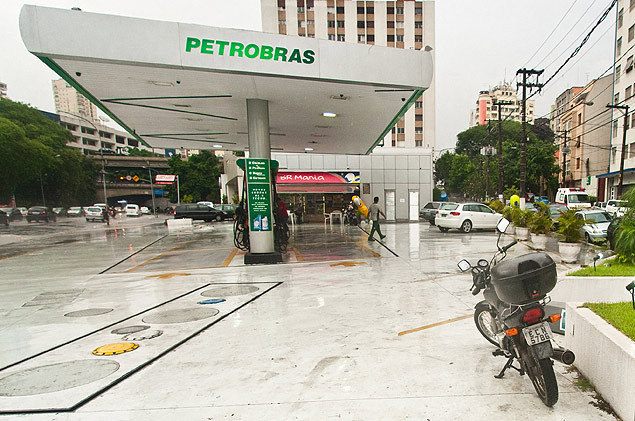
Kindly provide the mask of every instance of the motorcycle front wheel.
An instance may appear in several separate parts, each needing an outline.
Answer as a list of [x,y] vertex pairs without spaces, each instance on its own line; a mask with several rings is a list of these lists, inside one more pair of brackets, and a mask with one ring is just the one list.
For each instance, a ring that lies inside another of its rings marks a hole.
[[535,390],[540,398],[546,406],[551,407],[558,401],[558,388],[553,367],[553,362],[550,358],[538,359],[529,349],[524,352],[523,360],[527,374],[531,380]]
[[495,322],[494,317],[490,310],[483,308],[476,308],[474,315],[474,321],[478,330],[484,338],[494,345],[498,347],[499,345],[496,335],[496,326]]

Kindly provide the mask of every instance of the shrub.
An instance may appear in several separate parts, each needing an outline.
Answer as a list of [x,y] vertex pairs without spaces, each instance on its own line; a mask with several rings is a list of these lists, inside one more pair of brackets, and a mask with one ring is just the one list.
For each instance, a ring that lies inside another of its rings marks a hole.
[[544,203],[540,202],[539,201],[540,211],[535,213],[529,216],[528,226],[531,232],[535,234],[547,235],[551,232],[551,228],[553,223],[550,217],[549,211],[547,207]]
[[504,198],[507,199],[511,198],[511,196],[515,195],[519,195],[519,191],[517,188],[513,187],[508,187],[503,193]]
[[564,242],[569,243],[576,243],[582,241],[582,235],[580,230],[585,224],[584,219],[575,216],[576,211],[573,209],[568,209],[565,211],[560,210],[561,215],[558,219],[559,223],[558,233],[564,237]]
[[489,203],[489,207],[493,209],[494,211],[498,213],[502,213],[502,212],[505,207],[505,206],[501,201],[497,200],[494,200]]
[[504,218],[511,222],[512,222],[512,215],[511,217],[512,208],[509,206],[505,206],[501,211],[502,214]]
[[511,210],[511,221],[516,227],[527,228],[529,220],[531,216],[531,211],[525,210],[519,208],[513,207]]
[[627,211],[621,221],[615,236],[615,250],[617,254],[617,258],[620,262],[635,264],[635,189],[632,189],[623,195],[623,199],[627,201]]

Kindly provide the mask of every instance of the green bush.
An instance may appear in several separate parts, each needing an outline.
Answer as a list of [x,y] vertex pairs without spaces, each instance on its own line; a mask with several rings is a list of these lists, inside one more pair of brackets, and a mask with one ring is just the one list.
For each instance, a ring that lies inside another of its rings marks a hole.
[[581,218],[575,217],[576,209],[568,209],[565,211],[560,210],[561,216],[557,219],[559,223],[558,233],[562,235],[565,243],[576,243],[582,240],[581,228],[585,225],[585,221]]
[[631,189],[623,195],[623,200],[627,201],[627,211],[621,221],[615,236],[615,250],[617,254],[617,259],[621,262],[635,264],[635,189]]
[[503,193],[504,198],[507,200],[508,200],[514,195],[519,195],[519,191],[517,188],[513,187],[508,187]]
[[433,201],[440,201],[441,197],[441,190],[438,188],[433,188]]
[[541,202],[538,203],[541,208],[539,212],[534,213],[529,216],[528,226],[531,232],[535,234],[544,235],[548,235],[551,231],[551,229],[553,222],[550,216],[549,210],[545,204]]
[[511,210],[511,221],[516,227],[527,228],[532,212],[518,208],[514,207]]
[[502,213],[502,212],[505,207],[505,206],[501,201],[497,200],[494,200],[489,203],[489,207],[493,209],[494,211],[498,213]]
[[501,211],[502,214],[504,218],[511,222],[512,222],[512,218],[511,214],[512,212],[512,208],[509,206],[505,206]]

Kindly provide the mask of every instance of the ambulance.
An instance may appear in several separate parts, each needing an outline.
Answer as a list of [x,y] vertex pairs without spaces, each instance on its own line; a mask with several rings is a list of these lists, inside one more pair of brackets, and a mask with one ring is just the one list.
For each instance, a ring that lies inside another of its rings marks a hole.
[[588,196],[584,189],[580,188],[559,188],[556,194],[555,198],[555,202],[558,203],[563,204],[570,208],[591,208],[591,204]]

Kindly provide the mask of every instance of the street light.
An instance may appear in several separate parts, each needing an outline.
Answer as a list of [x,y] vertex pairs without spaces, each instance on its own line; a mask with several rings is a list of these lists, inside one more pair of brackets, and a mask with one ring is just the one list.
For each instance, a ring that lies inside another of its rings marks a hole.
[[606,107],[619,109],[624,112],[624,122],[623,133],[621,154],[620,165],[619,182],[617,194],[617,198],[620,199],[622,198],[623,183],[624,173],[624,165],[626,146],[626,132],[628,128],[628,115],[629,105],[615,105],[607,104]]
[[158,216],[156,212],[155,199],[153,184],[152,177],[152,172],[151,174],[152,169],[149,166],[147,167],[144,166],[143,168],[147,168],[149,173],[151,188],[152,203],[153,213],[155,216],[155,218],[158,218]]
[[105,177],[106,179],[105,165],[103,153],[103,147],[101,139],[101,135],[99,130],[95,124],[90,120],[80,115],[72,113],[65,111],[59,111],[61,113],[67,114],[85,121],[89,123],[93,127],[97,133],[102,166],[102,177],[104,196],[104,202],[108,207],[107,198],[106,182]]

